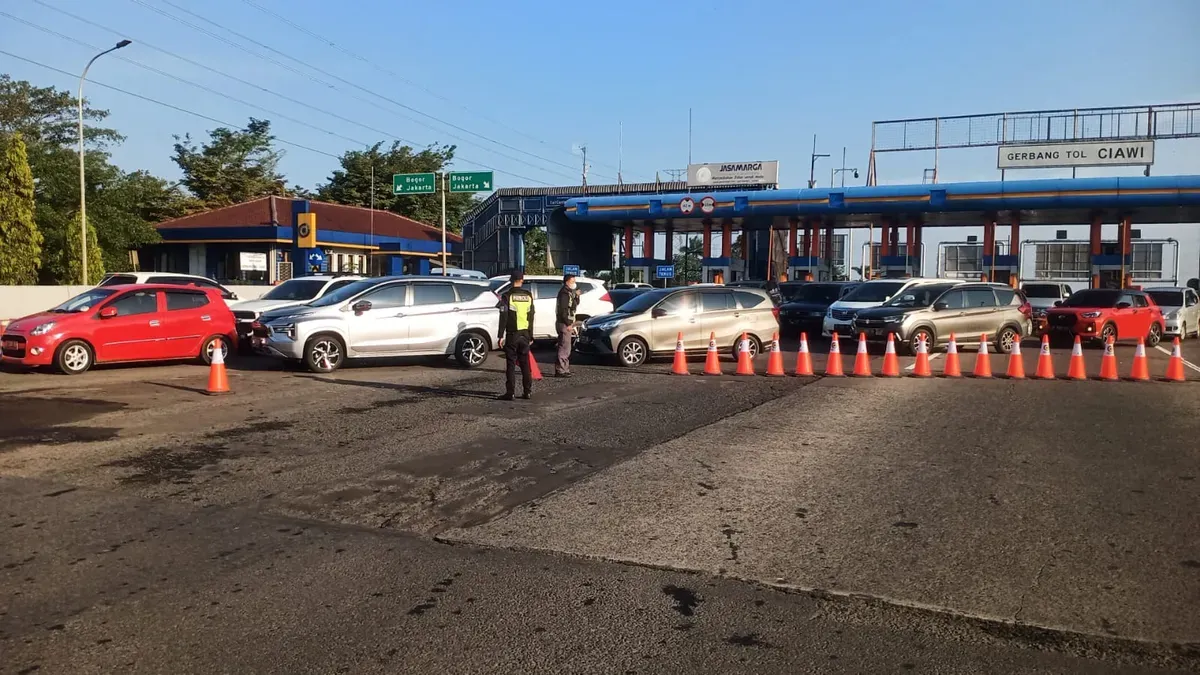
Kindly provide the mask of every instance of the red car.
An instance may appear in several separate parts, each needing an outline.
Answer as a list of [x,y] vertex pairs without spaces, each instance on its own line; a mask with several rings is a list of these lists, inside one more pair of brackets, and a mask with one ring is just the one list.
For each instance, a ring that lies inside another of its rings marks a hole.
[[160,285],[115,285],[93,288],[46,312],[15,320],[8,325],[0,339],[0,362],[34,367],[51,366],[66,374],[81,374],[97,363],[197,359],[208,363],[219,338],[224,356],[236,345],[237,336],[234,316],[217,289]]
[[1166,324],[1161,310],[1149,295],[1138,290],[1126,289],[1085,289],[1076,292],[1047,311],[1046,316],[1047,328],[1052,340],[1059,338],[1064,342],[1077,336],[1086,341],[1094,340],[1103,345],[1110,336],[1115,340],[1135,340],[1140,337],[1145,339],[1146,346],[1154,347],[1159,343]]

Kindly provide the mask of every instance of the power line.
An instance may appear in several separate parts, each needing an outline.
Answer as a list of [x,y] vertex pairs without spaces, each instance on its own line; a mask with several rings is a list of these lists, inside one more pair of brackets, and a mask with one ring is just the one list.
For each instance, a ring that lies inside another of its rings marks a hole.
[[[331,78],[398,107],[499,146],[534,157],[544,162],[574,170],[572,166],[531,153],[446,121],[389,97],[378,93],[340,76],[320,68],[210,19],[168,0],[161,0],[164,4],[224,31],[260,48],[299,64],[326,77]],[[184,25],[199,31],[245,52],[341,92],[337,86],[296,69],[273,58],[260,54],[173,14],[142,0],[130,0],[133,2]],[[402,116],[413,122],[431,129],[527,166],[559,175],[569,176],[558,171],[545,168],[480,145],[408,116]]]
[[[323,42],[332,48],[398,80],[433,97],[456,106],[463,110],[484,120],[502,127],[516,134],[552,149],[570,155],[569,151],[557,149],[545,141],[488,116],[473,110],[418,83],[404,77],[392,70],[382,66],[353,51],[343,47],[320,34],[308,29],[287,17],[252,0],[241,0],[246,4],[282,22],[300,32]],[[619,170],[619,168],[601,162],[598,164]]]
[[[236,128],[237,125],[175,105],[95,80],[89,78],[88,83],[125,94],[148,102],[228,127]],[[78,74],[0,49],[0,54],[70,77],[75,78]],[[284,144],[340,160],[341,156],[275,136],[274,140]]]
[[[289,102],[373,132],[415,147],[426,145],[384,130],[365,124],[331,111],[314,106],[309,102],[300,100],[259,85],[144,41],[135,37],[54,6],[40,0],[31,0],[35,3],[86,24],[122,37],[133,37],[139,45],[269,94]],[[183,83],[200,88],[238,103],[351,142],[368,147],[372,144],[337,133],[262,106],[242,100],[225,93],[150,66],[124,56],[117,56],[116,58]],[[519,179],[543,185],[550,184],[517,173],[496,168],[456,154],[455,161],[490,170]],[[80,40],[0,11],[1,14],[63,39],[96,49],[96,47]]]

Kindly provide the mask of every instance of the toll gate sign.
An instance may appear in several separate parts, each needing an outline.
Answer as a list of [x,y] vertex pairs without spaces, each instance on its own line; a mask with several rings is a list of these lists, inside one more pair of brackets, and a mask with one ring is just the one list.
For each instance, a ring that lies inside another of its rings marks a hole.
[[1012,169],[1091,167],[1106,166],[1149,166],[1154,164],[1154,141],[1097,141],[1093,142],[1003,145],[998,148],[998,169]]

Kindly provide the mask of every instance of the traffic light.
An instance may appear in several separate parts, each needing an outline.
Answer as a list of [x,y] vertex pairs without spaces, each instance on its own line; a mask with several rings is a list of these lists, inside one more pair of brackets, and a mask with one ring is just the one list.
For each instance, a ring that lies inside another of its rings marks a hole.
[[301,213],[297,215],[297,247],[301,249],[309,249],[317,247],[317,221],[315,213]]

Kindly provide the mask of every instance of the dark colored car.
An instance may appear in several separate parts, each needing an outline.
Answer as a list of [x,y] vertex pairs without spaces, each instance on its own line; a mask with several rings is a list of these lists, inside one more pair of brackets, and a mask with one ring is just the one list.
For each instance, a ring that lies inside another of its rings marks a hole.
[[788,290],[783,294],[785,299],[779,310],[779,320],[781,333],[790,336],[805,332],[811,335],[820,336],[823,319],[830,305],[861,284],[857,282],[789,282],[780,286]]
[[1084,289],[1074,293],[1064,301],[1058,303],[1046,313],[1047,330],[1053,341],[1063,343],[1071,341],[1077,336],[1086,341],[1095,341],[1102,345],[1110,337],[1116,340],[1135,340],[1140,337],[1145,339],[1145,344],[1151,348],[1160,342],[1166,324],[1161,310],[1150,296],[1143,292],[1130,289]]
[[644,287],[637,288],[615,288],[608,291],[608,294],[612,303],[614,311],[618,309],[624,304],[636,297],[653,289]]

